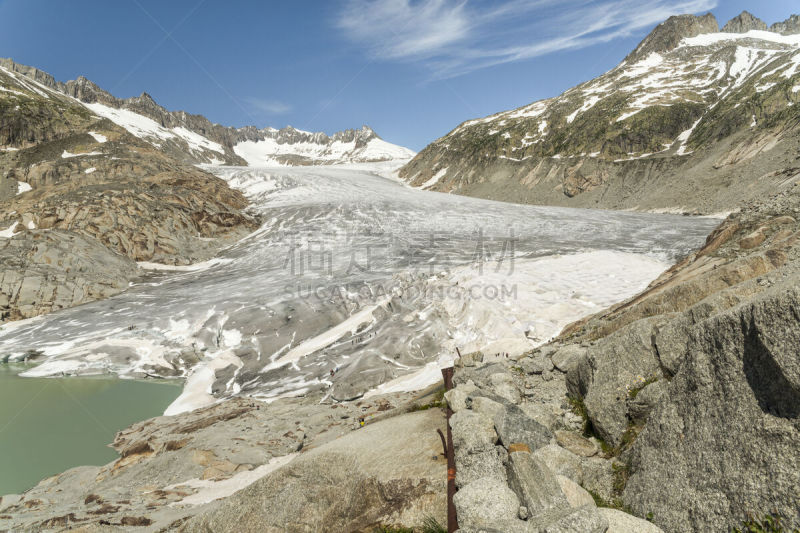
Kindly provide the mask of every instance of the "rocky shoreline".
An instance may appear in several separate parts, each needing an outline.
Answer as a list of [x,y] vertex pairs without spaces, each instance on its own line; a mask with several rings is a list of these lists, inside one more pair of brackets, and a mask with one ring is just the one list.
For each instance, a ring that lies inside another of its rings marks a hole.
[[[125,531],[302,531],[325,524],[324,531],[370,531],[383,524],[419,524],[428,516],[444,522],[446,465],[436,429],[444,427],[444,412],[436,407],[440,394],[433,388],[427,391],[376,396],[359,402],[334,403],[315,396],[278,400],[270,404],[238,397],[175,417],[159,417],[138,423],[117,434],[112,446],[121,457],[108,465],[78,467],[44,480],[22,495],[5,495],[0,500],[0,531]],[[365,417],[365,428],[359,428],[358,418]]]

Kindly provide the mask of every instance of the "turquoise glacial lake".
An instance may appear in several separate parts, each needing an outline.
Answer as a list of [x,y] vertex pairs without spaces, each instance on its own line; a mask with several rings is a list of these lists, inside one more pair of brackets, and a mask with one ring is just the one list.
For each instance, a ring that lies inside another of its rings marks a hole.
[[119,457],[109,445],[117,432],[138,421],[160,415],[182,390],[178,383],[126,380],[110,377],[26,378],[17,376],[29,366],[0,363],[0,495],[22,492],[34,486],[42,479],[76,466],[87,465],[104,465]]

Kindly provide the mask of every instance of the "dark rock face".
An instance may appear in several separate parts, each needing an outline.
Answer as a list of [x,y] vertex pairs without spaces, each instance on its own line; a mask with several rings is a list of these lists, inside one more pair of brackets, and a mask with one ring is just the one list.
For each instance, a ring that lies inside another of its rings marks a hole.
[[654,513],[656,523],[668,531],[706,530],[711,523],[722,529],[739,524],[749,512],[779,509],[795,526],[800,523],[800,509],[797,505],[800,459],[797,448],[800,437],[800,359],[796,353],[800,341],[800,293],[795,290],[773,292],[752,303],[738,307],[700,325],[690,338],[688,358],[669,386],[669,390],[634,446],[632,457],[633,474],[625,491],[625,501],[636,511]]
[[768,29],[766,23],[760,19],[757,18],[747,11],[743,11],[740,15],[730,20],[721,30],[721,32],[730,33],[745,33],[752,30],[758,30],[765,31]]
[[719,31],[719,25],[713,14],[709,13],[703,16],[686,15],[672,16],[653,30],[637,47],[631,54],[626,57],[626,61],[643,59],[653,53],[660,53],[669,51],[675,48],[682,39],[708,33],[713,33]]
[[785,35],[800,34],[800,15],[795,14],[784,21],[773,24],[770,28],[771,31]]

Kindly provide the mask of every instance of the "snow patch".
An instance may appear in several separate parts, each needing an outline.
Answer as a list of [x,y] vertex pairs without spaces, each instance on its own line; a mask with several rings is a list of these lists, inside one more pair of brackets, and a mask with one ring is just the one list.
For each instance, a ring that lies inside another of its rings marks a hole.
[[624,77],[628,77],[632,78],[640,76],[649,72],[654,68],[660,65],[664,62],[664,57],[657,53],[653,52],[646,58],[632,65],[623,72],[621,76]]
[[16,233],[14,231],[17,226],[19,223],[18,222],[14,222],[10,227],[4,230],[0,231],[0,238],[9,238],[13,237]]
[[680,142],[681,144],[677,151],[677,155],[687,155],[692,152],[687,152],[687,143],[693,132],[702,120],[702,117],[696,121],[691,128],[688,129],[681,133],[676,140],[676,142]]
[[628,112],[625,113],[618,118],[617,117],[616,122],[621,122],[639,113],[643,109],[635,109],[635,110]]
[[438,183],[438,182],[446,173],[449,167],[445,167],[436,172],[431,178],[417,188],[420,189],[426,189],[431,187]]
[[171,265],[141,261],[136,263],[138,266],[147,270],[172,271],[194,272],[204,270],[214,266],[227,264],[233,261],[232,259],[222,258],[215,258],[210,260],[189,265]]
[[98,143],[104,143],[108,140],[106,136],[96,132],[90,131],[87,133],[92,136]]
[[103,155],[102,152],[94,152],[75,154],[77,153],[71,153],[66,150],[64,150],[61,156],[63,159],[78,157]]
[[171,128],[170,131],[176,134],[188,143],[191,150],[200,151],[208,150],[217,152],[221,154],[225,153],[224,149],[221,145],[210,140],[192,131],[182,127]]
[[24,182],[18,181],[18,190],[17,195],[20,195],[24,193],[32,190],[32,187],[26,182]]
[[683,39],[677,48],[684,47],[709,46],[721,43],[745,39],[754,39],[796,46],[800,46],[800,35],[789,35],[785,36],[774,32],[757,30],[752,30],[743,34],[725,33],[716,33],[702,34],[695,37],[687,38]]
[[218,499],[227,497],[245,488],[276,470],[290,463],[298,454],[293,453],[284,456],[271,458],[269,462],[249,471],[241,472],[227,479],[218,481],[204,480],[197,478],[192,479],[165,487],[164,490],[171,490],[181,487],[187,487],[201,489],[196,493],[186,497],[178,502],[171,503],[170,506],[202,505]]

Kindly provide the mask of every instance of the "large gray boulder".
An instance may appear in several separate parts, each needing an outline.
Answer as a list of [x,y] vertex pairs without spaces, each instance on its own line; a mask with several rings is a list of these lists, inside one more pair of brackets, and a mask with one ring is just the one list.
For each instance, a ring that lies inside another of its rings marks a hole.
[[547,466],[527,452],[516,452],[509,455],[508,472],[509,485],[519,497],[521,504],[525,506],[530,516],[537,516],[553,509],[564,509],[570,507],[569,503],[562,491],[556,475]]
[[478,388],[471,381],[458,386],[445,393],[444,397],[447,402],[447,405],[455,412],[466,409],[469,395]]
[[518,361],[519,365],[525,373],[530,375],[535,374],[541,374],[544,372],[551,371],[554,367],[554,366],[549,357],[540,352],[538,352],[523,358]]
[[607,520],[609,526],[606,533],[664,533],[661,529],[655,525],[647,521],[615,509],[605,508],[598,508],[599,512],[602,517]]
[[661,376],[661,367],[653,348],[652,339],[657,319],[642,319],[597,342],[569,370],[567,380],[570,393],[583,397],[587,412],[594,428],[601,437],[613,447],[620,444],[623,433],[627,430],[629,422],[627,405],[629,392],[637,388],[651,376]]
[[558,474],[563,475],[579,483],[581,482],[583,477],[581,463],[581,458],[573,453],[555,444],[549,444],[533,452],[533,457],[545,464],[549,469]]
[[504,464],[507,455],[505,450],[501,445],[474,453],[463,453],[458,450],[455,456],[456,470],[456,483],[459,488],[471,483],[476,480],[484,478],[495,478],[505,482],[506,480],[506,468]]
[[452,415],[450,419],[450,426],[452,430],[454,448],[460,453],[475,453],[494,448],[497,438],[492,419],[485,415],[468,410],[462,410]]
[[499,372],[489,376],[489,389],[492,393],[506,401],[515,404],[519,403],[521,399],[521,394],[515,383],[513,378],[509,372]]
[[594,499],[588,491],[569,478],[561,475],[556,476],[562,491],[570,505],[575,508],[587,505],[596,505]]
[[499,521],[515,520],[519,511],[520,502],[516,494],[501,480],[494,478],[484,478],[475,481],[464,487],[457,492],[453,499],[459,521],[459,525],[463,527],[492,527]]
[[800,376],[800,293],[796,287],[797,277],[792,278],[751,303],[741,305],[700,324],[689,340],[689,356],[683,364],[634,445],[631,457],[631,475],[624,492],[624,500],[638,515],[653,513],[655,523],[668,532],[699,531],[726,531],[729,527],[741,524],[747,513],[758,515],[776,512],[784,514],[796,528],[800,523],[800,507],[796,504],[800,490]]
[[575,344],[560,347],[551,357],[552,366],[563,372],[567,372],[571,367],[576,362],[584,355],[588,348]]
[[529,520],[528,527],[528,533],[605,533],[609,524],[594,505],[587,505],[579,508],[563,508],[555,509]]
[[550,443],[553,434],[546,427],[531,418],[520,408],[515,405],[506,405],[502,410],[498,411],[494,418],[494,424],[501,442],[506,447],[516,443],[522,443],[528,445],[531,450],[535,450]]

